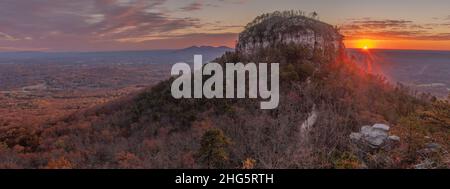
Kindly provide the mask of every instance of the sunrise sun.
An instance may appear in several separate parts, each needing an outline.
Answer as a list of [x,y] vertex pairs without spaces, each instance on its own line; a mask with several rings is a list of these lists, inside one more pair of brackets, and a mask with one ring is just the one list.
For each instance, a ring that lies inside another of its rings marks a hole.
[[361,39],[357,41],[356,44],[357,47],[363,50],[367,50],[371,49],[375,47],[375,42],[374,40],[366,39]]

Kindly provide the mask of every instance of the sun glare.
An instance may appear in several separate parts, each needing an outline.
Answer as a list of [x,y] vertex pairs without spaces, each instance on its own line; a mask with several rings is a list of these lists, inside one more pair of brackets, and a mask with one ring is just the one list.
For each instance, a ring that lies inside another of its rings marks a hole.
[[374,48],[375,44],[376,43],[372,40],[368,39],[361,39],[357,41],[356,46],[361,49],[366,50],[370,50],[368,49]]

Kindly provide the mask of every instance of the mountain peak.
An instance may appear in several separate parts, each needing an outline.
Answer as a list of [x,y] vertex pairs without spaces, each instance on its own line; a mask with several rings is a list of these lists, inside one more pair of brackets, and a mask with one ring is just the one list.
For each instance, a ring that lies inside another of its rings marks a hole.
[[342,42],[343,37],[336,28],[326,23],[320,21],[312,17],[307,17],[304,12],[298,11],[287,11],[281,12],[277,11],[275,12],[261,15],[256,18],[246,26],[244,31],[239,34],[239,39],[236,48],[237,51],[245,55],[251,55],[256,53],[261,50],[268,48],[272,48],[281,45],[293,45],[304,48],[309,50],[309,56],[312,56],[314,53],[324,55],[330,52],[333,56],[345,48]]

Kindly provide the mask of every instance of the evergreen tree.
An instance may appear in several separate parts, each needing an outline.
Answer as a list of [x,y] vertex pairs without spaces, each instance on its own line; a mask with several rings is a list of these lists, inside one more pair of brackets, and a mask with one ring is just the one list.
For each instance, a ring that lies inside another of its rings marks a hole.
[[227,149],[231,142],[229,138],[224,135],[220,129],[211,129],[203,134],[201,141],[201,146],[198,152],[198,160],[208,168],[219,168],[224,167],[229,157]]

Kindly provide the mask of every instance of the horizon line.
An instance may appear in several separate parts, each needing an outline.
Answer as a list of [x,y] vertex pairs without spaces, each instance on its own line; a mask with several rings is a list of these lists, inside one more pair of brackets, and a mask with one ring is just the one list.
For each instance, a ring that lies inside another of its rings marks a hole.
[[[198,47],[198,48],[202,47],[223,48],[236,49],[225,45],[220,46],[200,45],[193,45],[188,47],[180,48],[174,48],[152,49],[147,49],[125,50],[106,50],[84,51],[35,51],[31,50],[17,51],[1,51],[0,49],[0,53],[100,53],[111,52],[109,53],[118,52],[135,52],[156,51],[162,51],[181,50],[188,49],[194,47]],[[433,51],[450,52],[450,50],[444,49],[420,49],[392,48],[370,48],[369,51],[374,50],[383,50],[387,51],[391,50],[391,51],[395,50],[400,51]],[[361,48],[353,47],[347,47],[344,49],[349,50],[361,50]]]
[[233,47],[229,47],[225,45],[218,46],[206,45],[193,45],[191,46],[179,48],[172,48],[152,49],[146,49],[126,50],[100,50],[84,51],[80,50],[80,51],[73,50],[75,51],[57,51],[33,50],[13,51],[1,51],[0,49],[0,53],[28,53],[26,52],[33,53],[92,53],[111,52],[136,52],[155,51],[163,51],[178,50],[182,50],[191,48],[196,47],[200,48],[203,47],[222,48],[236,49]]

